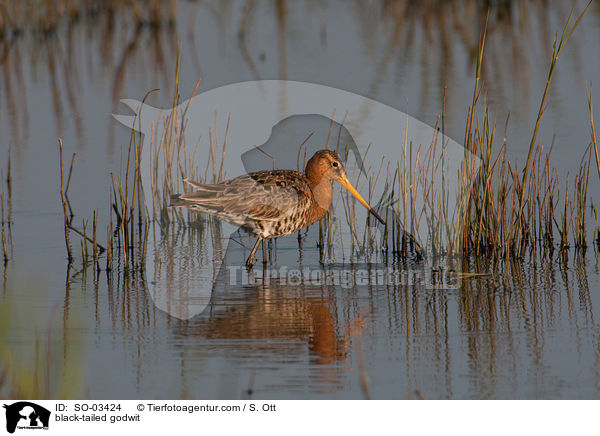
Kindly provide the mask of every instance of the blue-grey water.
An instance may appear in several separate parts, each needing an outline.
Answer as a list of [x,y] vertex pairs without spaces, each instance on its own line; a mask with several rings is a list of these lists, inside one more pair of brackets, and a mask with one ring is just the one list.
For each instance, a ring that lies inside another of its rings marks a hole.
[[[233,285],[217,280],[209,311],[184,321],[156,307],[149,291],[154,277],[117,267],[109,274],[81,264],[79,238],[73,234],[75,262],[67,267],[59,189],[58,138],[63,140],[66,165],[77,154],[69,191],[76,226],[91,223],[92,211],[100,207],[100,242],[106,241],[111,172],[118,173],[131,133],[112,118],[113,112],[125,112],[120,98],[142,98],[149,90],[159,88],[147,100],[157,108],[172,105],[177,52],[181,57],[179,87],[183,100],[189,97],[201,76],[200,91],[251,79],[289,79],[328,85],[364,95],[404,111],[427,124],[435,125],[445,97],[445,132],[462,143],[467,111],[472,100],[477,43],[485,15],[477,1],[442,5],[434,11],[404,2],[178,2],[174,22],[136,26],[132,14],[84,14],[47,34],[28,28],[0,41],[4,52],[0,65],[0,160],[5,194],[9,151],[11,183],[9,262],[2,266],[3,286],[0,296],[0,365],[16,388],[26,385],[35,368],[42,376],[38,396],[82,398],[417,398],[440,399],[527,398],[599,398],[600,392],[599,260],[592,244],[584,254],[571,249],[563,258],[556,250],[548,260],[511,260],[490,266],[485,259],[470,260],[466,267],[491,274],[466,278],[457,289],[428,289],[424,286],[384,286],[292,285],[279,282]],[[505,135],[508,157],[523,165],[546,79],[554,34],[561,31],[572,5],[581,10],[584,2],[520,2],[490,13],[482,79],[500,138]],[[554,141],[552,160],[562,177],[575,174],[590,141],[586,83],[595,84],[599,71],[600,5],[594,3],[560,56],[541,127],[540,140],[548,149]],[[207,234],[171,230],[151,238],[150,256],[164,262],[184,256],[186,247],[196,247],[199,254]],[[296,234],[277,244],[278,259],[290,255],[294,264],[319,268],[319,248],[312,243],[297,249]],[[417,260],[391,259],[391,266],[398,270],[428,268]],[[589,190],[595,204],[600,189],[593,165]],[[0,387],[0,396],[11,396],[10,384]]]

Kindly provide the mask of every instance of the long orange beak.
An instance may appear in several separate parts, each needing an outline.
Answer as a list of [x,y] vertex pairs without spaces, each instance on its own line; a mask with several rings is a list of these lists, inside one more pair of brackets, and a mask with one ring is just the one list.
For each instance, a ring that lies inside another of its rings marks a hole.
[[352,185],[345,174],[341,174],[343,175],[338,180],[340,184],[344,187],[372,214],[383,224],[385,225],[385,222],[371,207],[361,196],[358,192]]

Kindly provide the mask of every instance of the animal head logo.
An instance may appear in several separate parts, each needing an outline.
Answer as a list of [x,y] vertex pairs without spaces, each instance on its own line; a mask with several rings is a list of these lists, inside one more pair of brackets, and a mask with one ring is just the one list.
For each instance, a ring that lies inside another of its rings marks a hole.
[[9,433],[14,433],[17,428],[32,429],[47,429],[49,426],[49,421],[51,412],[43,407],[31,402],[22,401],[8,405],[4,405],[6,417],[6,428]]
[[[409,234],[425,248],[434,224],[439,235],[446,231],[442,224],[427,222],[421,211],[432,201],[446,201],[447,215],[452,218],[458,211],[458,204],[447,200],[456,198],[460,189],[459,170],[466,160],[465,148],[436,129],[394,108],[363,96],[332,87],[296,81],[267,80],[236,83],[202,92],[173,108],[159,109],[137,100],[127,99],[120,100],[134,112],[130,115],[113,115],[118,121],[141,135],[141,177],[146,206],[150,216],[160,219],[160,208],[155,205],[166,197],[159,192],[164,179],[183,189],[183,174],[190,178],[199,177],[209,181],[222,180],[260,170],[291,169],[302,171],[307,161],[317,150],[328,148],[336,151],[344,162],[348,178],[374,210],[387,221],[401,223]],[[238,226],[222,222],[213,244],[187,240],[188,259],[203,258],[203,262],[189,264],[179,275],[166,267],[167,262],[157,258],[170,250],[169,242],[150,232],[146,263],[146,272],[152,298],[157,307],[180,319],[188,319],[201,313],[209,303],[216,279],[225,264],[244,265],[244,257],[255,243],[239,231]],[[383,241],[394,236],[374,219],[367,220],[368,209],[360,207],[354,208],[346,199],[337,197],[330,207],[332,227],[339,229],[348,224],[350,217],[356,227],[352,232],[340,231],[329,240],[336,254],[323,259],[323,263],[379,262],[383,253],[374,251],[366,260],[357,236]],[[399,201],[421,182],[409,179],[409,172],[417,169],[437,183],[428,196],[413,196],[410,206],[399,213]],[[293,238],[277,240],[279,264],[298,265],[298,251]],[[479,159],[469,155],[469,165],[479,166]],[[203,173],[189,174],[194,163]]]

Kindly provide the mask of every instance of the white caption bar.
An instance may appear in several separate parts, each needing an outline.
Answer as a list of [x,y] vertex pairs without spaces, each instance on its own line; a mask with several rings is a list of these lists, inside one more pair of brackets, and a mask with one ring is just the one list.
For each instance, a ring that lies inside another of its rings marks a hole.
[[323,434],[327,432],[349,434],[422,434],[499,435],[528,433],[550,435],[579,434],[597,432],[596,412],[599,405],[597,401],[485,401],[279,401],[259,400],[235,401],[190,400],[180,401],[49,401],[3,400],[4,413],[0,414],[0,425],[9,433],[24,436],[31,434],[40,435],[34,430],[43,430],[42,435],[114,435],[147,434],[197,434],[213,431],[232,433],[269,435],[294,434]]

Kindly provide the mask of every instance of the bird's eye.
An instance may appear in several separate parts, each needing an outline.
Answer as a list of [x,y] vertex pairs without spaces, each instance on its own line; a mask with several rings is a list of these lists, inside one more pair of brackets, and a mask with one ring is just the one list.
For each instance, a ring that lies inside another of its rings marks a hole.
[[332,166],[337,168],[339,166],[338,162],[334,162],[333,161]]

